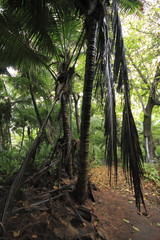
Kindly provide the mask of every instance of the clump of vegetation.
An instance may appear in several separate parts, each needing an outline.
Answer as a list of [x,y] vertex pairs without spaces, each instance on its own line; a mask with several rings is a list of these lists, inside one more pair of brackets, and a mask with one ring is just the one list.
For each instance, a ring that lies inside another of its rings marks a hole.
[[155,184],[160,185],[160,167],[157,165],[156,165],[149,163],[144,163],[143,169],[144,173],[144,176],[145,178],[150,180],[154,182]]
[[17,152],[12,149],[11,151],[6,151],[2,152],[1,150],[0,155],[0,183],[3,182],[3,183],[8,181],[14,174],[15,173],[19,170],[21,164],[21,160]]

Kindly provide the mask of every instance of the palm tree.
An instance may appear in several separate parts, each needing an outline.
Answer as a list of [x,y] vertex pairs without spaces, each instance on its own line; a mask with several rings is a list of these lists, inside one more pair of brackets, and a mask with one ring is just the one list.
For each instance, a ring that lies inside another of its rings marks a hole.
[[78,174],[78,178],[76,192],[77,197],[79,202],[84,202],[87,196],[87,186],[88,166],[89,144],[89,130],[90,126],[91,110],[91,101],[92,97],[93,83],[95,72],[96,50],[97,35],[98,25],[98,21],[92,16],[94,15],[89,15],[86,19],[86,29],[87,46],[86,61],[85,72],[84,87],[83,91],[82,110],[81,122],[80,137],[80,150]]
[[[97,71],[101,77],[99,81],[101,81],[103,86],[107,87],[106,118],[105,124],[106,130],[105,132],[106,136],[107,158],[110,167],[114,161],[115,169],[115,173],[117,171],[116,123],[114,89],[114,83],[118,81],[118,89],[120,90],[124,84],[124,97],[125,101],[123,118],[122,137],[122,156],[124,161],[124,165],[130,170],[130,174],[133,178],[136,200],[136,205],[140,210],[140,200],[144,204],[143,196],[142,196],[140,179],[142,154],[138,142],[138,136],[134,121],[131,113],[129,96],[128,79],[127,69],[125,56],[125,52],[120,21],[118,13],[118,8],[117,1],[112,1],[113,21],[113,46],[115,54],[113,73],[112,75],[111,62],[111,46],[108,29],[109,29],[109,19],[106,15],[107,7],[109,7],[109,2],[104,3],[103,1],[85,1],[85,6],[82,1],[78,1],[80,9],[86,14],[87,50],[85,74],[82,109],[80,140],[80,152],[79,171],[76,191],[79,202],[84,202],[87,196],[87,168],[89,144],[89,132],[91,108],[91,103],[93,84],[95,73],[95,67],[97,67]],[[97,55],[98,62],[95,60]],[[98,69],[99,65],[101,69]]]

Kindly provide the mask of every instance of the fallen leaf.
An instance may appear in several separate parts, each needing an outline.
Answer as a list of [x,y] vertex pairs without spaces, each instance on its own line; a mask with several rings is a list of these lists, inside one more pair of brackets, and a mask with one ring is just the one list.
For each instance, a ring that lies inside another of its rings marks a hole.
[[92,223],[94,224],[92,225],[97,226],[98,225],[98,221],[96,221]]
[[137,231],[140,231],[140,229],[134,226],[133,225],[133,229]]
[[160,227],[160,223],[156,223],[158,224],[156,225]]
[[28,207],[29,206],[29,202],[27,200],[22,203],[23,207]]
[[32,235],[32,238],[36,239],[38,236],[36,235]]
[[39,215],[44,216],[48,214],[48,213],[44,211],[45,212],[43,212]]
[[127,189],[125,189],[126,192],[131,193],[131,190]]
[[129,223],[129,220],[125,219],[123,219],[124,222]]
[[20,230],[16,231],[13,231],[13,234],[14,238],[18,237],[20,234]]
[[83,222],[82,224],[84,228],[85,226],[86,228],[87,224]]
[[13,216],[12,215],[11,219],[15,219],[18,218],[19,214],[17,214]]

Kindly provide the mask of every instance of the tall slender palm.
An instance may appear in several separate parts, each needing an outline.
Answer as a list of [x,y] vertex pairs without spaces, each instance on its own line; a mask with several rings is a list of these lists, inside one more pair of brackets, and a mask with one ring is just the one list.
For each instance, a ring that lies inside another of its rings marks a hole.
[[[141,176],[141,165],[142,155],[138,141],[138,135],[132,115],[130,107],[128,81],[128,77],[122,33],[121,25],[118,13],[118,6],[116,0],[112,0],[112,6],[113,20],[112,24],[113,30],[113,48],[115,52],[113,75],[110,61],[111,61],[111,45],[108,32],[109,26],[109,19],[106,14],[107,8],[109,5],[109,1],[103,2],[105,1],[96,0],[98,1],[78,1],[81,11],[86,14],[87,46],[86,64],[83,95],[82,112],[81,122],[80,143],[80,150],[79,171],[76,191],[79,201],[83,203],[87,195],[87,168],[89,144],[89,129],[90,125],[91,103],[94,75],[95,77],[95,67],[102,66],[98,71],[104,80],[106,80],[105,85],[108,91],[106,104],[107,106],[105,128],[106,140],[108,156],[107,159],[110,166],[114,160],[115,170],[117,173],[116,134],[116,120],[115,107],[114,84],[118,79],[118,89],[122,89],[122,85],[124,85],[124,97],[125,101],[123,118],[122,135],[122,156],[124,161],[124,165],[130,170],[130,175],[133,179],[137,207],[140,209],[140,201],[145,206],[141,189],[140,174]],[[98,62],[96,62],[96,57],[97,55]],[[101,78],[100,81],[104,81]]]
[[79,201],[82,202],[86,199],[87,195],[87,186],[88,166],[89,144],[89,130],[90,126],[91,110],[91,101],[92,97],[93,83],[95,72],[96,50],[97,35],[98,25],[98,21],[91,15],[87,17],[86,21],[87,43],[87,51],[85,72],[84,87],[83,91],[82,110],[81,122],[80,139],[80,146],[79,167],[78,171],[79,171],[78,175],[77,188],[76,190],[78,198]]

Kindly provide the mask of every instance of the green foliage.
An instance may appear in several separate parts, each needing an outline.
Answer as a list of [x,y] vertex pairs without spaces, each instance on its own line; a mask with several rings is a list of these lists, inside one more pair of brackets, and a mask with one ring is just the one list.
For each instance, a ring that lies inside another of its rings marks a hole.
[[121,9],[125,10],[128,14],[130,14],[135,13],[135,12],[139,14],[142,7],[142,2],[139,0],[119,0],[120,6],[121,4]]
[[49,155],[50,154],[53,147],[52,146],[45,143],[43,143],[39,148],[36,155],[35,161],[35,165],[39,165],[44,162],[47,162]]
[[17,172],[21,165],[21,160],[23,160],[19,157],[19,153],[14,149],[13,149],[9,151],[0,151],[0,182],[5,182]]
[[149,163],[144,163],[143,169],[144,173],[144,176],[145,178],[150,180],[154,182],[158,185],[160,185],[160,166]]
[[156,149],[156,154],[158,159],[160,160],[160,146],[157,146]]
[[[26,142],[22,149],[21,148],[21,152],[18,151],[20,150],[15,148],[8,151],[5,151],[1,150],[0,153],[0,182],[5,182],[9,180],[19,169],[23,160],[25,157],[30,146],[29,142]],[[46,145],[48,144],[44,143],[38,148],[34,164],[37,166],[48,160],[49,155],[51,151],[52,147],[51,145]]]
[[104,161],[105,155],[105,139],[103,129],[103,121],[100,116],[96,115],[91,118],[91,132],[90,139],[91,137],[90,148],[90,154],[91,164],[94,165],[102,165]]

